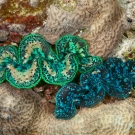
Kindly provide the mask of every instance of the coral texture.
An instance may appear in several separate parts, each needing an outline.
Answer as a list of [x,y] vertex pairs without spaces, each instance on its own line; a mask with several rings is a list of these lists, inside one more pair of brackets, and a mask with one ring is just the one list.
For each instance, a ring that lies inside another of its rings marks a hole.
[[57,39],[62,35],[66,33],[76,33],[77,30],[83,30],[82,34],[78,34],[89,43],[89,52],[95,55],[98,55],[104,57],[102,58],[106,58],[107,56],[112,50],[116,44],[121,38],[124,31],[124,30],[128,28],[128,24],[127,23],[125,14],[123,10],[118,3],[117,0],[78,0],[77,3],[76,8],[72,11],[68,11],[64,10],[63,6],[58,5],[60,4],[51,5],[47,13],[48,16],[46,22],[45,27],[43,28],[39,31],[46,39],[48,41],[53,44],[54,44]]
[[70,120],[60,120],[56,119],[53,115],[53,107],[52,105],[42,101],[42,100],[37,94],[30,90],[28,91],[21,91],[11,86],[7,83],[0,84],[0,132],[3,135],[55,135],[53,134],[62,135],[99,135],[135,135],[135,98],[129,98],[125,100],[116,102],[111,104],[106,104],[108,105],[101,104],[98,106],[91,109],[85,108],[80,109],[75,117]]

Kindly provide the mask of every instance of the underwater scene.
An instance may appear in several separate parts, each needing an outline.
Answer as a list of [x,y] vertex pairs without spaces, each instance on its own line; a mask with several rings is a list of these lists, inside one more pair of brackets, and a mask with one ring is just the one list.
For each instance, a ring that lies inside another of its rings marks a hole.
[[135,0],[18,0],[0,0],[0,135],[135,135]]

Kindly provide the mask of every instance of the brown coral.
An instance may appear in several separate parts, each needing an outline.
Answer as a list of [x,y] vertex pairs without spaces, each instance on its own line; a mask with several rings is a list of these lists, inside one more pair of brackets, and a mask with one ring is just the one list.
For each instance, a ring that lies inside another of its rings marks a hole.
[[83,30],[82,34],[78,34],[87,41],[89,45],[89,52],[95,55],[98,55],[103,57],[106,58],[107,56],[112,50],[118,41],[120,40],[124,30],[128,28],[128,24],[127,23],[125,14],[123,10],[118,3],[117,0],[78,0],[78,2],[76,8],[71,12],[65,11],[62,6],[60,7],[59,5],[55,4],[56,5],[51,5],[49,9],[48,10],[48,16],[45,27],[40,30],[39,32],[44,35],[44,36],[50,43],[54,44],[57,39],[62,35],[68,33],[76,33],[77,30]]
[[135,98],[129,98],[125,100],[116,102],[111,104],[101,104],[91,109],[86,108],[80,109],[78,113],[72,119],[68,120],[59,120],[54,118],[53,112],[54,106],[45,102],[41,99],[39,95],[32,91],[19,90],[11,86],[7,83],[0,84],[0,133],[7,135],[55,135],[53,134],[62,135],[117,135],[135,135]]

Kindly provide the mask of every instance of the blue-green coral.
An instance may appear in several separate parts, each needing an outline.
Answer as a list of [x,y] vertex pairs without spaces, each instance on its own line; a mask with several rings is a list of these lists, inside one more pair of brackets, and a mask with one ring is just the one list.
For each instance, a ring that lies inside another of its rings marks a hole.
[[81,75],[80,80],[80,85],[74,84],[76,83],[71,83],[67,84],[61,88],[58,92],[56,96],[56,106],[54,114],[56,118],[64,119],[68,119],[73,117],[75,115],[76,109],[76,105],[84,107],[93,107],[105,98],[105,93],[113,97],[118,98],[124,99],[127,98],[135,85],[135,62],[131,60],[124,62],[121,59],[117,58],[108,58],[104,64],[105,65],[100,65],[96,67],[95,68],[92,72],[86,73]]
[[87,43],[79,37],[71,35],[66,35],[60,38],[56,43],[56,55],[54,52],[51,48],[49,44],[47,42],[41,35],[37,34],[30,34],[23,38],[19,45],[18,49],[11,45],[7,46],[4,46],[0,47],[0,82],[2,82],[6,79],[11,84],[16,87],[19,88],[30,88],[36,85],[42,78],[46,83],[53,84],[62,85],[72,81],[78,71],[82,72],[82,73],[90,71],[96,66],[102,64],[102,60],[100,57],[96,56],[91,56],[88,52],[87,47]]

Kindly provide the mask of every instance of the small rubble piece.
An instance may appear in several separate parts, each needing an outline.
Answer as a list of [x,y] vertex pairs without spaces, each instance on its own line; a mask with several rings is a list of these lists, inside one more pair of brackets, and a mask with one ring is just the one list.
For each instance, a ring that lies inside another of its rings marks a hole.
[[45,100],[51,103],[55,103],[55,97],[57,92],[59,88],[59,87],[55,85],[51,85],[50,83],[50,85],[46,84],[43,85],[38,87],[34,87],[33,90],[37,93],[43,98],[45,98]]
[[134,97],[135,99],[135,87],[133,87],[131,95],[131,97]]
[[3,42],[7,40],[9,36],[9,32],[5,30],[0,30],[0,42]]
[[42,92],[43,91],[43,87],[41,86],[39,87],[34,87],[33,90],[37,93]]
[[6,0],[0,0],[0,8],[1,10],[1,5],[5,3],[6,2],[8,1]]
[[44,97],[44,91],[43,86],[37,86],[33,88],[33,91],[37,93],[42,97]]
[[46,100],[52,103],[55,103],[56,102],[55,99],[56,94],[58,90],[58,86],[50,85],[46,85],[44,88],[45,92],[44,90],[44,96]]
[[35,7],[37,7],[38,3],[38,0],[29,0],[29,2],[30,6]]
[[22,38],[22,35],[18,34],[20,33],[14,32],[10,32],[10,37],[9,35],[8,41],[12,43],[17,43],[18,44]]
[[8,26],[10,31],[21,33],[19,32],[23,32],[26,27],[24,24],[12,24]]
[[102,102],[102,103],[107,104],[109,104],[122,100],[122,99],[111,97],[107,98],[105,98]]

